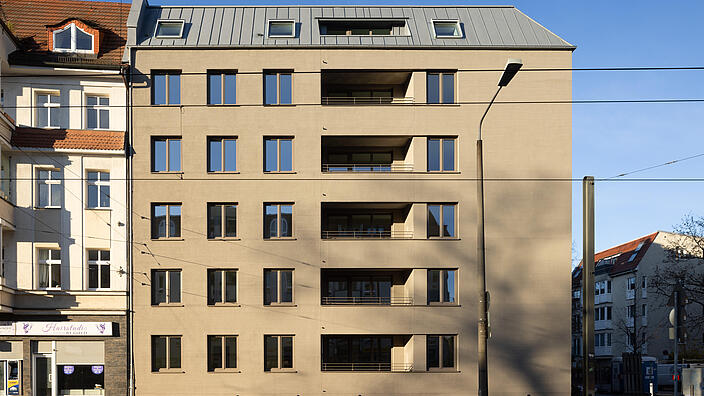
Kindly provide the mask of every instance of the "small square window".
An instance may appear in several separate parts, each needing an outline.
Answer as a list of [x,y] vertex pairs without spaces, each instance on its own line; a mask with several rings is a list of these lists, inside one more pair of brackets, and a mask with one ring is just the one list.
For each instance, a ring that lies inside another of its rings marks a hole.
[[157,23],[154,35],[155,38],[181,38],[183,33],[184,25],[184,20],[158,20]]
[[269,21],[268,28],[268,37],[276,38],[279,37],[295,37],[295,20],[273,20]]
[[447,21],[433,21],[433,27],[435,38],[462,38],[462,31],[458,20],[449,20]]

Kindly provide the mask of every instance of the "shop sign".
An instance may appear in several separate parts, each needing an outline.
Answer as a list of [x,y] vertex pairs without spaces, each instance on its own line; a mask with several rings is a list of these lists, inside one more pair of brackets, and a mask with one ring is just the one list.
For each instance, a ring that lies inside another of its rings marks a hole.
[[112,322],[16,322],[14,334],[20,336],[112,336]]
[[72,365],[67,365],[63,367],[63,371],[65,375],[71,375],[75,371],[75,367]]
[[103,365],[92,365],[91,368],[92,373],[96,375],[99,375],[103,373],[104,367]]
[[18,379],[12,380],[8,379],[7,382],[8,395],[19,395],[19,381]]
[[4,321],[0,322],[0,335],[4,336],[7,335],[15,335],[15,324],[12,322],[11,322]]

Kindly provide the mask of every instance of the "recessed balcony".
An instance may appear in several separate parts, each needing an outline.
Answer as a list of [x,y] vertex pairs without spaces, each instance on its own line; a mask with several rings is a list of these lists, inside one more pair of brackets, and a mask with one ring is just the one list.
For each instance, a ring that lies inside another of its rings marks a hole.
[[414,171],[413,156],[411,149],[413,138],[408,136],[323,136],[321,149],[322,167],[322,172],[327,173],[386,173],[409,172]]
[[411,336],[405,335],[322,335],[322,355],[321,370],[327,372],[411,372],[414,364],[406,361],[396,361],[395,356],[404,356],[404,349],[411,345]]
[[409,213],[413,204],[401,203],[322,203],[322,220],[321,239],[413,239],[413,230]]
[[326,70],[321,73],[321,104],[326,105],[383,105],[406,104],[415,103],[412,94],[412,72],[406,71],[365,71],[343,70]]
[[322,282],[321,293],[321,305],[413,305],[413,300],[410,291],[410,285],[407,285],[412,270],[401,269],[395,270],[360,269],[324,269],[321,273]]

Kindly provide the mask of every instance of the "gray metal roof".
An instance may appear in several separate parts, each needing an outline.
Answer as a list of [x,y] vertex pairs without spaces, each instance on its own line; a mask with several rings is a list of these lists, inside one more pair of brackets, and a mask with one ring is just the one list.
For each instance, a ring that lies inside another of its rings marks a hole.
[[[262,6],[150,6],[143,0],[134,0],[128,24],[135,36],[127,43],[144,47],[160,47],[173,46],[196,47],[353,47],[376,48],[433,47],[539,49],[574,49],[574,47],[512,6],[407,6],[403,7],[385,6],[293,6],[289,7],[279,6],[266,7]],[[320,36],[318,21],[322,19],[374,19],[405,20],[410,34],[406,36]],[[154,37],[155,26],[158,19],[178,19],[186,21],[182,39],[158,39]],[[292,19],[296,21],[296,36],[292,38],[266,38],[266,21],[275,19]],[[434,38],[432,20],[459,20],[462,31],[462,38]]]

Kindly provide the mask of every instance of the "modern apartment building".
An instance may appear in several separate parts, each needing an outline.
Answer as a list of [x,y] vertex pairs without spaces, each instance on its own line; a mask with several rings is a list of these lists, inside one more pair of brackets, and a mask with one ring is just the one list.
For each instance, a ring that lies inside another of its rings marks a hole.
[[6,47],[2,51],[0,87],[2,91],[2,177],[0,203],[0,223],[2,227],[2,265],[0,272],[0,395],[56,396],[61,395],[125,395],[128,375],[127,338],[128,237],[125,140],[126,120],[126,89],[122,75],[121,57],[124,50],[128,6],[112,2],[3,0],[0,9]]
[[[570,69],[573,47],[513,7],[198,7],[162,7],[135,0],[128,19],[128,46],[124,60],[131,64],[129,141],[133,236],[134,381],[136,395],[249,395],[470,394],[477,391],[477,328],[475,143],[477,127],[508,58],[521,58],[525,69]],[[497,103],[484,123],[488,287],[491,292],[491,329],[489,371],[491,395],[564,395],[569,391],[570,273],[563,265],[571,255],[571,184],[540,180],[571,178],[571,104]],[[571,72],[524,71],[501,94],[499,101],[528,102],[571,100]]]
[[[669,339],[669,314],[672,307],[668,306],[669,290],[663,290],[663,286],[653,283],[655,276],[662,276],[664,267],[676,265],[690,266],[692,272],[701,271],[695,264],[698,259],[683,255],[678,259],[671,254],[687,246],[687,237],[681,234],[659,231],[595,254],[595,303],[594,325],[596,368],[596,382],[602,391],[610,392],[615,381],[612,363],[615,358],[620,358],[624,352],[634,352],[653,357],[660,361],[672,361],[674,346],[673,341]],[[573,270],[573,360],[581,359],[582,351],[581,265]],[[704,351],[704,341],[699,328],[691,328],[690,336],[680,352]],[[692,304],[693,313],[702,309]]]

